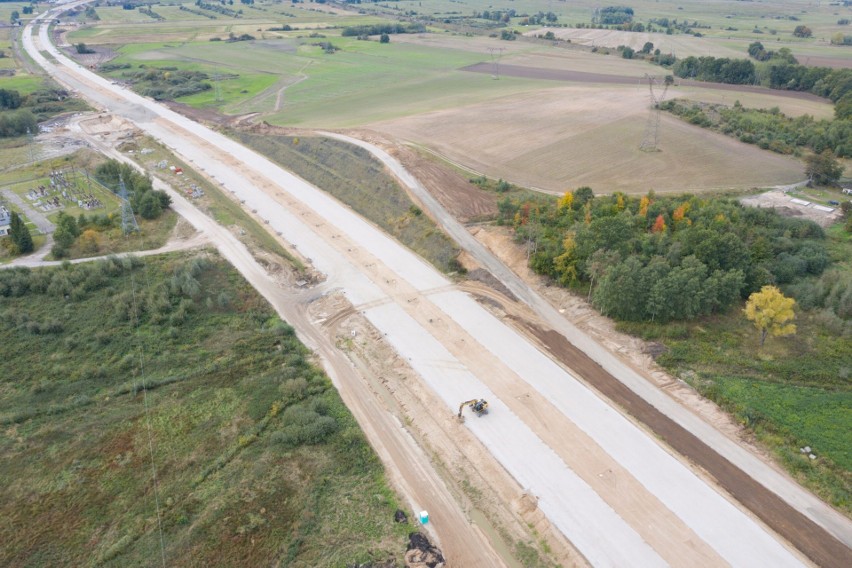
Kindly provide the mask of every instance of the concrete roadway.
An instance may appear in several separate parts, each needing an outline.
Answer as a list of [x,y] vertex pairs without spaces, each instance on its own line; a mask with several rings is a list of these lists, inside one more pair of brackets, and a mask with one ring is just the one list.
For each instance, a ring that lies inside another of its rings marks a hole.
[[[39,41],[63,65],[62,69],[41,57],[28,32],[23,39],[29,53],[59,79],[110,111],[128,118],[221,182],[329,276],[329,285],[338,287],[357,306],[447,405],[441,412],[454,412],[459,401],[486,395],[494,409],[488,420],[468,421],[469,428],[518,482],[539,498],[539,507],[594,565],[704,565],[799,566],[805,560],[674,457],[664,447],[528,342],[525,338],[479,306],[426,263],[324,193],[236,143],[150,101],[115,86],[68,61],[50,46],[43,27]],[[636,488],[637,496],[608,492],[604,484],[582,466],[586,458],[610,464],[618,482]],[[638,505],[647,504],[677,538],[650,529]],[[590,450],[586,457],[560,443],[560,435],[585,440]],[[530,387],[529,404],[507,395],[521,382]],[[311,334],[312,325],[297,313],[286,317],[302,333]],[[381,416],[355,413],[369,435]],[[351,398],[347,385],[338,384],[344,399]],[[554,433],[544,415],[563,427]],[[532,414],[525,404],[536,405]]]
[[[545,321],[611,375],[633,391],[654,408],[706,445],[705,453],[716,453],[745,475],[750,477],[797,512],[821,528],[847,548],[839,547],[839,566],[852,560],[852,522],[797,483],[786,474],[777,470],[707,423],[652,384],[633,368],[619,359],[589,336],[577,328],[470,234],[464,226],[455,219],[401,163],[381,148],[367,142],[348,136],[326,131],[321,134],[359,146],[369,151],[397,177],[441,226],[460,246],[503,283],[513,294],[530,307]],[[789,529],[794,520],[785,514],[775,516],[784,518],[768,519],[759,502],[751,509],[777,530]],[[732,477],[729,471],[713,471],[713,463],[702,463],[702,456],[685,454],[687,458],[705,468],[721,482],[723,477]],[[791,533],[784,536],[796,542],[796,535]],[[733,486],[724,488],[738,496]],[[829,542],[823,549],[833,545]]]

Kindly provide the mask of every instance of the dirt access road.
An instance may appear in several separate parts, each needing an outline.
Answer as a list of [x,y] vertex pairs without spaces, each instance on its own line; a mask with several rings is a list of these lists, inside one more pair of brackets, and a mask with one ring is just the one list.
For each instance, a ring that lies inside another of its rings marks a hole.
[[[28,50],[37,61],[98,104],[134,121],[139,127],[166,143],[232,192],[327,276],[326,288],[340,290],[407,363],[442,404],[432,408],[435,413],[452,416],[461,400],[485,396],[494,410],[487,420],[469,420],[464,427],[520,485],[537,498],[537,507],[594,565],[748,565],[801,566],[806,560],[636,424],[610,405],[523,335],[494,316],[423,261],[327,195],[238,144],[73,65],[51,47],[42,28],[39,43],[64,65],[62,69],[43,59],[29,34],[24,34]],[[441,534],[441,543],[447,550],[446,538],[459,545],[454,561],[458,566],[495,565],[483,559],[482,550],[448,531]],[[366,401],[353,411],[369,436],[387,434],[376,430],[381,410],[371,413]],[[296,313],[286,318],[308,338],[312,333],[312,322]],[[346,403],[349,385],[338,384]],[[441,527],[444,519],[435,514],[435,525]],[[333,349],[323,356],[339,357]],[[287,294],[270,290],[271,297]]]

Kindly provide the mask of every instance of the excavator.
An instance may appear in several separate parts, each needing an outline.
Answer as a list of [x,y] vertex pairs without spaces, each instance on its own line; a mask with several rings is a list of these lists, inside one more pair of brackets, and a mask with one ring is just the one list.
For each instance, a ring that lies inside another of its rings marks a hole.
[[484,399],[471,399],[473,400],[466,401],[460,404],[458,415],[458,418],[462,419],[462,413],[465,406],[470,406],[475,414],[480,417],[483,415],[488,413],[488,402]]

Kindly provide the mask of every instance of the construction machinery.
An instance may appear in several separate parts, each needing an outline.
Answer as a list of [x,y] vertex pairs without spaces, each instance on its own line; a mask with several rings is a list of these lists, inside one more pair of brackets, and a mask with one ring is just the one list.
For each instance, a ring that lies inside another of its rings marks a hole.
[[484,399],[473,399],[461,403],[459,407],[458,418],[462,418],[462,413],[465,406],[470,406],[475,414],[480,417],[483,415],[488,413],[488,402]]

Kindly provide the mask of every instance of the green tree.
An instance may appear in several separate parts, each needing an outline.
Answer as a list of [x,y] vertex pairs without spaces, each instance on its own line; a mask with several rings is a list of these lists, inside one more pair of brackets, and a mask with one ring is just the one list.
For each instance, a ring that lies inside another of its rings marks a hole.
[[593,294],[593,303],[603,314],[618,319],[634,321],[639,321],[646,318],[646,306],[649,288],[644,278],[642,262],[636,257],[629,257],[625,261],[611,267],[601,279]]
[[759,292],[755,292],[750,295],[744,310],[746,317],[753,323],[760,333],[760,344],[762,348],[766,338],[769,334],[776,337],[790,335],[796,333],[796,325],[789,322],[795,318],[794,308],[796,303],[794,298],[786,298],[776,286],[764,286]]
[[852,92],[848,92],[835,103],[835,118],[842,120],[852,119]]
[[67,249],[71,247],[80,233],[79,228],[74,217],[66,214],[61,211],[58,217],[54,234],[54,240],[55,244],[53,248],[53,255],[59,257],[63,257],[67,253]]
[[844,169],[843,165],[838,161],[830,150],[826,149],[821,154],[812,154],[805,157],[805,161],[806,165],[805,172],[810,182],[817,185],[832,185],[836,183],[843,173]]
[[24,254],[32,252],[34,247],[31,235],[23,221],[16,212],[12,212],[10,220],[10,237],[17,246],[19,253]]
[[381,33],[379,42],[385,44],[390,42],[390,36],[386,33]]
[[812,30],[808,26],[804,25],[799,25],[794,28],[793,34],[794,36],[803,38],[812,37]]
[[156,193],[159,193],[152,191],[150,192],[146,192],[138,201],[138,212],[143,218],[148,220],[158,218],[162,213],[162,205]]
[[572,203],[572,208],[575,210],[579,210],[583,208],[587,202],[591,201],[594,197],[593,191],[589,186],[585,186],[579,188],[573,192],[574,197],[574,201]]
[[0,137],[13,137],[25,134],[29,131],[35,133],[37,128],[37,121],[35,116],[27,109],[21,109],[14,111],[0,113]]

